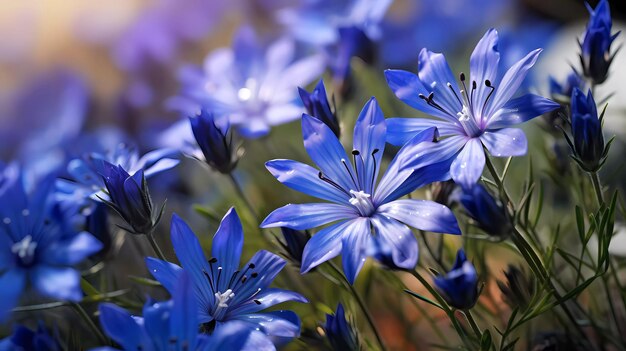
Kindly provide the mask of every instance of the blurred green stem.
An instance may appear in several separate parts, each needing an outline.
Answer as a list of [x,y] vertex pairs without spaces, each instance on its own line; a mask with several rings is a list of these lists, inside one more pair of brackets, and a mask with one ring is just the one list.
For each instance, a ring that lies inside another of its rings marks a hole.
[[245,204],[248,210],[253,216],[256,219],[257,223],[260,223],[260,219],[255,209],[252,204],[248,199],[245,194],[242,188],[237,181],[232,172],[231,171],[228,175],[228,176],[238,196]]
[[160,259],[164,261],[167,261],[162,251],[158,245],[154,237],[153,232],[151,232],[146,234],[146,236],[152,248],[156,254],[159,258]]
[[383,351],[387,350],[378,331],[375,325],[372,317],[367,307],[362,299],[360,295],[350,283],[345,276],[339,269],[332,261],[327,261],[329,265],[335,273],[342,277],[346,286],[350,291],[363,313],[368,323],[376,338],[380,348]]
[[468,323],[471,327],[476,336],[479,343],[482,337],[482,333],[472,314],[468,308],[467,310],[463,310],[463,313]]
[[597,199],[599,207],[603,207],[605,203],[604,200],[604,196],[602,191],[602,187],[599,176],[597,172],[591,172],[590,175],[591,180],[593,184],[594,189]]
[[450,308],[445,300],[416,269],[411,271],[410,271],[413,276],[420,281],[420,282],[429,292],[437,301],[441,308],[446,314],[450,320],[453,326],[460,338],[464,344],[469,350],[473,349],[473,346],[469,340],[467,340],[465,331],[464,331],[456,317],[453,310]]
[[89,315],[80,304],[76,303],[72,303],[71,307],[72,306],[80,317],[84,320],[87,325],[98,339],[100,343],[104,345],[108,344],[107,338],[105,337],[97,326],[93,321]]

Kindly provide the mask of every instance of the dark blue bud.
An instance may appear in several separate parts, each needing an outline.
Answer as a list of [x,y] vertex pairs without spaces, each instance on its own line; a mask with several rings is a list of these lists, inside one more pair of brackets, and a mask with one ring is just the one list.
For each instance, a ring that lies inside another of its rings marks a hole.
[[345,82],[350,79],[351,67],[351,58],[356,57],[361,59],[366,63],[370,64],[374,61],[375,53],[375,44],[360,27],[353,26],[343,27],[338,29],[339,39],[337,45],[336,52],[332,55],[331,68],[335,80],[339,82]]
[[326,322],[324,326],[324,330],[333,350],[338,351],[356,351],[360,350],[359,342],[357,333],[347,320],[345,316],[344,307],[340,304],[338,304],[335,315],[326,314]]
[[108,214],[107,209],[105,204],[101,202],[97,202],[93,210],[86,218],[86,225],[85,223],[86,230],[99,240],[103,245],[102,249],[99,253],[106,254],[111,247],[112,243],[112,239],[108,224]]
[[463,188],[460,201],[468,215],[476,222],[477,226],[490,235],[495,236],[507,236],[511,230],[511,220],[505,207],[490,194],[484,186],[476,184],[470,188]]
[[513,309],[518,307],[522,309],[526,308],[530,302],[535,292],[535,284],[533,276],[525,274],[525,272],[513,265],[508,265],[507,270],[504,272],[505,276],[505,281],[498,280],[497,284],[502,294],[504,302],[505,302]]
[[204,157],[204,161],[211,167],[221,173],[226,174],[230,173],[236,166],[238,161],[237,148],[233,143],[233,137],[228,122],[223,125],[218,125],[215,120],[212,114],[202,109],[200,114],[189,118],[192,130],[196,141]]
[[586,5],[590,14],[590,19],[587,26],[581,46],[581,53],[580,57],[583,68],[584,75],[592,80],[594,84],[599,84],[604,82],[608,76],[609,67],[614,57],[615,53],[611,54],[611,44],[620,32],[613,35],[611,33],[612,22],[608,0],[601,0],[595,9],[592,9],[588,3]]
[[284,244],[281,242],[286,255],[291,261],[299,265],[301,265],[304,248],[308,242],[311,237],[308,232],[304,232],[285,227],[281,227],[281,232],[284,239]]
[[0,341],[0,350],[27,350],[50,351],[60,351],[61,348],[58,342],[49,334],[44,325],[40,322],[36,330],[32,330],[26,327],[19,325],[14,327],[12,335]]
[[590,172],[594,172],[599,169],[606,155],[601,119],[599,119],[595,102],[590,90],[586,96],[580,89],[575,88],[572,94],[571,101],[571,133],[572,137],[571,144],[575,158],[584,170]]
[[310,93],[299,87],[299,93],[302,101],[309,115],[310,115],[320,120],[330,128],[338,138],[340,135],[340,125],[334,111],[331,107],[328,100],[323,80],[320,80],[313,91]]
[[462,249],[458,251],[455,263],[449,272],[445,275],[434,277],[434,283],[436,288],[450,306],[459,309],[465,310],[474,306],[478,298],[478,275],[472,263],[468,261]]
[[158,222],[161,212],[155,213],[147,184],[143,170],[139,170],[135,174],[131,176],[120,166],[115,166],[105,161],[104,160],[102,176],[110,198],[106,203],[117,212],[130,227],[126,229],[135,234],[146,234],[151,233]]

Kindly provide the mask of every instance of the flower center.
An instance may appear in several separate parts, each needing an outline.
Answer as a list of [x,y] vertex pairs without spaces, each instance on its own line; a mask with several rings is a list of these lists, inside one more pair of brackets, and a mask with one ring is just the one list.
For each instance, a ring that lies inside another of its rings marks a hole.
[[458,119],[462,126],[468,136],[472,137],[476,137],[482,134],[482,131],[477,124],[475,118],[471,114],[471,112],[467,106],[463,106],[462,112],[457,113]]
[[232,289],[227,289],[224,293],[216,292],[215,295],[218,310],[222,308],[228,308],[228,306],[227,302],[232,299],[235,295],[232,291]]
[[27,235],[20,241],[12,245],[11,250],[12,253],[16,254],[21,264],[25,265],[29,265],[33,263],[35,256],[35,251],[37,247],[37,243],[32,240],[32,235]]
[[350,190],[350,193],[353,197],[349,199],[350,204],[354,206],[359,212],[363,216],[370,216],[375,210],[374,206],[371,200],[371,195],[366,193],[363,191],[358,191]]

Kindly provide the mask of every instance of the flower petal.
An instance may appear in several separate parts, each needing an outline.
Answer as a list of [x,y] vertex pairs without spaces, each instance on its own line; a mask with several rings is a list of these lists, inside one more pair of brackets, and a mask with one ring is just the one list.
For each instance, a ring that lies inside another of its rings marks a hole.
[[492,28],[487,31],[476,46],[470,57],[470,83],[475,81],[477,84],[477,88],[474,94],[473,106],[482,107],[487,95],[492,90],[484,84],[487,79],[492,83],[496,83],[500,55],[497,48],[498,40],[498,34],[496,30]]
[[154,278],[160,282],[167,291],[171,294],[175,291],[177,282],[181,273],[183,272],[183,269],[179,266],[172,263],[151,257],[146,257],[145,262],[149,272]]
[[72,268],[40,265],[32,270],[31,280],[33,285],[42,295],[65,301],[71,301],[76,302],[82,300],[82,292],[80,286],[80,273]]
[[520,124],[543,114],[559,108],[559,104],[549,99],[533,94],[527,94],[509,101],[490,118],[486,129],[496,129]]
[[[453,123],[457,121],[457,113],[462,110],[462,106],[455,94],[459,94],[460,90],[456,84],[456,80],[443,54],[421,49],[418,59],[418,75],[421,81],[427,89],[429,93],[433,93],[434,101],[446,111],[446,114],[441,114],[441,117]],[[448,87],[448,82],[453,88]]]
[[302,274],[309,272],[313,268],[322,263],[337,256],[340,252],[342,248],[342,237],[345,230],[353,224],[354,220],[350,221],[346,221],[332,225],[317,232],[307,243],[304,249],[303,254],[301,269]]
[[[264,290],[270,285],[278,273],[283,269],[286,264],[285,260],[277,255],[265,250],[260,250],[252,257],[244,267],[250,267],[250,273],[254,272],[258,274],[255,278],[250,278],[249,283],[243,284],[239,284],[236,289],[232,290],[235,296],[231,303],[232,306],[236,306],[250,299],[250,296],[259,289]],[[225,286],[224,289],[217,289],[224,292]]]
[[[328,177],[345,189],[351,189],[356,186],[349,173],[355,174],[353,167],[343,147],[330,128],[320,120],[303,113],[302,122],[302,128],[305,148],[310,157],[319,167],[326,177]],[[348,168],[349,172],[345,169]]]
[[280,182],[293,189],[314,197],[338,203],[346,203],[349,198],[346,194],[319,178],[319,171],[311,166],[293,160],[278,159],[269,161],[265,165],[269,172]]
[[331,222],[342,219],[353,218],[359,215],[353,207],[345,205],[322,203],[313,203],[309,204],[289,204],[273,211],[261,224],[261,228],[282,227],[286,227],[298,230],[309,229]]
[[0,289],[0,322],[4,322],[10,314],[12,309],[16,306],[26,284],[26,272],[20,269],[11,269],[4,272],[0,277],[0,285],[3,289]]
[[385,216],[377,215],[371,218],[372,223],[375,228],[378,235],[374,235],[375,239],[379,241],[378,247],[389,249],[391,254],[392,259],[395,265],[401,268],[409,269],[413,269],[416,265],[418,261],[418,243],[410,228],[394,219]]
[[450,173],[453,180],[460,185],[469,187],[476,183],[480,177],[483,171],[485,163],[485,155],[479,138],[471,138],[465,145],[454,161],[451,163]]
[[361,187],[366,193],[371,194],[374,183],[377,179],[381,162],[385,147],[386,124],[383,113],[378,104],[376,99],[372,97],[364,106],[356,122],[354,129],[353,146],[354,150],[358,150],[364,162],[356,162],[357,173]]
[[88,232],[81,232],[72,237],[56,241],[44,248],[42,252],[42,261],[48,264],[57,265],[73,265],[79,263],[89,256],[101,250],[103,246],[101,242]]
[[190,275],[196,289],[201,309],[213,306],[215,297],[212,293],[211,287],[203,272],[208,272],[211,270],[196,236],[184,221],[178,215],[173,214],[171,222],[171,238],[173,247],[177,257],[182,266]]
[[343,270],[346,277],[350,284],[353,284],[367,258],[367,251],[371,233],[370,230],[370,222],[369,218],[359,218],[352,221],[352,223],[344,232],[342,240],[342,258]]
[[100,319],[100,324],[107,335],[126,350],[137,350],[141,343],[142,330],[130,313],[117,305],[110,303],[103,303],[99,305]]
[[447,207],[432,201],[407,199],[401,199],[385,204],[379,207],[379,213],[383,214],[418,229],[426,231],[442,233],[457,234],[461,233],[454,215],[452,211]]
[[410,72],[402,70],[389,70],[385,70],[385,77],[390,88],[400,100],[412,107],[427,114],[449,120],[449,116],[426,103],[419,95],[429,96],[430,91],[420,80],[418,76]]
[[242,225],[239,217],[234,207],[231,207],[224,216],[213,238],[212,247],[212,257],[217,259],[217,265],[223,268],[222,274],[229,278],[239,266],[243,245],[244,237]]
[[298,317],[293,311],[284,311],[276,311],[264,313],[258,313],[241,315],[237,316],[235,320],[243,321],[254,325],[258,327],[260,331],[271,337],[288,338],[290,339],[299,336],[300,332],[300,322]]
[[184,271],[179,277],[172,298],[174,307],[172,310],[169,322],[170,337],[176,337],[180,344],[195,345],[198,332],[198,325],[197,318],[198,312],[198,307],[192,287],[192,282],[188,273]]
[[516,128],[506,128],[502,129],[496,130],[490,132],[486,132],[479,137],[491,155],[497,157],[520,156],[525,155],[527,151],[527,140],[523,130]]
[[535,63],[541,50],[542,49],[536,49],[528,54],[512,66],[508,70],[495,88],[494,95],[487,109],[486,116],[491,116],[498,110],[507,103],[510,98],[514,95],[524,80],[528,71]]
[[305,303],[309,302],[305,297],[298,293],[293,291],[274,288],[269,288],[263,290],[255,296],[254,300],[250,300],[245,303],[238,306],[234,309],[229,311],[229,315],[236,315],[254,313],[287,301],[295,301]]
[[393,145],[401,146],[409,141],[419,133],[429,128],[436,127],[441,137],[463,133],[462,128],[457,124],[450,123],[447,121],[442,121],[433,119],[419,118],[387,118],[387,142]]

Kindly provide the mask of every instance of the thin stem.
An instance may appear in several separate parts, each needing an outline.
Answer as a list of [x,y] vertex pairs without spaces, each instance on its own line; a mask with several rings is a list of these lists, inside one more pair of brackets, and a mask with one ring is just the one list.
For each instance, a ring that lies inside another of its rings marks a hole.
[[158,245],[154,237],[153,233],[147,233],[146,236],[153,250],[159,258],[160,259],[164,261],[167,261],[162,251]]
[[420,282],[429,292],[437,301],[452,323],[455,329],[461,340],[465,345],[468,349],[472,349],[471,343],[467,340],[465,336],[466,334],[456,317],[453,310],[451,310],[447,303],[443,298],[430,284],[417,270],[412,270],[414,271],[410,271],[413,276],[420,281]]
[[250,201],[248,199],[245,194],[243,190],[237,181],[232,172],[227,174],[236,192],[239,197],[245,204],[250,213],[254,216],[258,223],[260,223],[260,219],[254,207]]
[[70,306],[72,306],[80,317],[86,322],[88,326],[96,336],[102,344],[108,344],[108,340],[93,321],[89,315],[80,304],[74,303]]
[[604,196],[602,191],[602,187],[599,176],[597,172],[590,172],[590,177],[592,181],[595,193],[597,198],[598,204],[601,208],[605,203],[604,200]]
[[480,341],[482,337],[482,333],[479,327],[469,309],[465,310],[463,310],[463,313],[472,329],[476,335],[478,341]]
[[375,325],[372,317],[367,307],[359,294],[350,283],[345,276],[339,269],[332,261],[327,261],[335,273],[341,276],[344,280],[345,284],[348,288],[365,316],[368,323],[376,338],[381,350],[383,351],[387,350],[380,335]]

